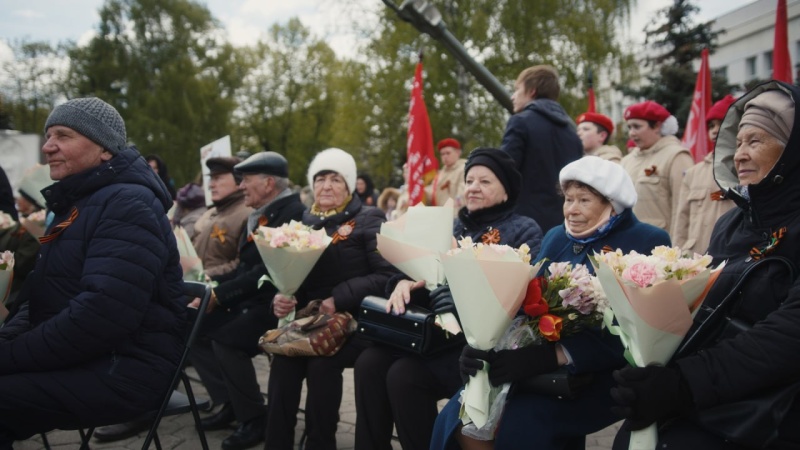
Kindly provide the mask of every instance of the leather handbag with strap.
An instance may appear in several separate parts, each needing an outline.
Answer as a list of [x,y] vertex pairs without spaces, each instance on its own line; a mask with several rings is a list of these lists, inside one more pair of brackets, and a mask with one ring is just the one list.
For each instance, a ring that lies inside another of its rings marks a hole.
[[[769,388],[740,400],[726,403],[692,413],[691,420],[713,433],[729,441],[752,448],[765,448],[778,437],[778,428],[793,405],[800,390],[800,382]],[[741,320],[733,315],[741,295],[742,286],[754,272],[771,264],[777,264],[785,266],[792,280],[796,278],[797,271],[794,264],[786,258],[779,256],[771,256],[754,262],[744,270],[732,289],[716,307],[702,307],[695,319],[699,323],[684,341],[676,353],[675,358],[691,354],[698,350],[735,336],[739,333],[750,329],[752,325]]]
[[401,315],[394,315],[386,312],[387,299],[375,296],[367,296],[362,302],[359,312],[358,331],[362,336],[372,341],[425,357],[433,356],[445,350],[464,347],[465,341],[463,334],[451,335],[435,324],[436,313],[412,304],[406,306],[406,312]]
[[308,306],[297,313],[297,319],[279,328],[267,331],[259,340],[259,345],[264,352],[289,356],[330,356],[338,352],[348,337],[355,331],[357,323],[349,312],[338,312],[331,314],[320,313],[319,308],[321,304],[321,300],[313,300]]

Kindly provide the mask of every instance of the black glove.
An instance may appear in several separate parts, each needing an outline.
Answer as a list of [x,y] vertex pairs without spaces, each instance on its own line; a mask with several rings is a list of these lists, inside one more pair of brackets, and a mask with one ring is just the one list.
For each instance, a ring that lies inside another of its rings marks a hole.
[[488,361],[490,353],[488,352],[477,349],[465,344],[459,359],[459,367],[462,381],[465,385],[470,377],[475,375],[480,370],[484,368],[484,361]]
[[611,389],[611,397],[619,406],[611,407],[611,411],[627,419],[627,426],[632,430],[638,430],[646,427],[661,419],[667,418],[687,411],[693,407],[693,396],[679,369],[652,365],[642,368],[628,367],[613,372],[613,376],[618,386]]
[[498,386],[504,383],[518,381],[532,376],[555,371],[559,367],[554,344],[548,343],[533,345],[511,350],[491,351],[489,357],[489,380],[492,385]]
[[430,310],[437,313],[441,313],[450,312],[457,315],[455,305],[450,290],[449,285],[444,284],[429,292],[430,304]]

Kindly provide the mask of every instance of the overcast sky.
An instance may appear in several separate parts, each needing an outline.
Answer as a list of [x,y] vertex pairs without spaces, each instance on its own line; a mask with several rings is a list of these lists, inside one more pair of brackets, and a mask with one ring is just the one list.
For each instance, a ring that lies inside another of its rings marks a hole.
[[[325,38],[338,54],[349,56],[359,38],[352,30],[351,19],[361,16],[360,11],[369,10],[374,11],[385,7],[381,0],[206,0],[200,2],[206,4],[214,16],[224,24],[232,43],[239,45],[255,43],[273,23],[285,23],[290,17],[297,17],[318,36]],[[0,40],[10,41],[16,39],[45,40],[54,43],[67,39],[85,43],[92,35],[92,31],[99,22],[98,11],[104,0],[3,0],[0,9]],[[641,40],[641,31],[658,10],[670,4],[672,0],[638,0],[629,31],[633,40]],[[708,20],[752,2],[754,0],[696,0],[701,9],[697,19],[701,21]],[[0,48],[0,60],[6,54],[9,50]],[[398,5],[402,0],[394,0]]]

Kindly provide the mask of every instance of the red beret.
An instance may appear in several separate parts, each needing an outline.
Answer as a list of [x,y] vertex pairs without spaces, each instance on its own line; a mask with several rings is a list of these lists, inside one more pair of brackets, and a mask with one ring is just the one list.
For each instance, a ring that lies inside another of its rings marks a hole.
[[445,147],[452,147],[461,150],[461,146],[459,142],[455,139],[451,138],[446,138],[438,142],[437,147],[437,151],[440,150]]
[[706,121],[708,122],[712,120],[723,120],[729,107],[734,103],[736,99],[732,95],[728,94],[720,100],[714,104],[709,110],[706,116]]
[[614,127],[613,121],[609,117],[602,114],[591,112],[587,112],[578,116],[576,120],[577,124],[584,122],[591,122],[601,126],[607,130],[609,134],[613,133]]
[[638,119],[648,121],[664,122],[671,115],[668,110],[658,103],[649,100],[647,101],[629,106],[625,111],[624,116],[625,120],[634,119]]

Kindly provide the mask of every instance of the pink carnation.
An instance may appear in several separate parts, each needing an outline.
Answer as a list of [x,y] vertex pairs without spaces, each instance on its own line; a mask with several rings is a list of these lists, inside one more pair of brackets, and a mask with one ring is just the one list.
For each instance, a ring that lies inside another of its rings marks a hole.
[[657,279],[658,275],[655,267],[651,264],[639,261],[624,269],[622,276],[623,280],[632,282],[640,287],[647,287],[653,284]]

